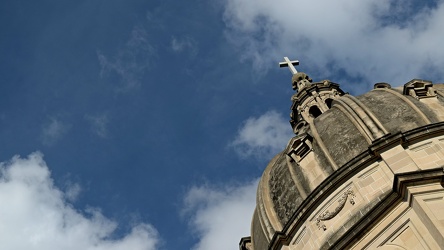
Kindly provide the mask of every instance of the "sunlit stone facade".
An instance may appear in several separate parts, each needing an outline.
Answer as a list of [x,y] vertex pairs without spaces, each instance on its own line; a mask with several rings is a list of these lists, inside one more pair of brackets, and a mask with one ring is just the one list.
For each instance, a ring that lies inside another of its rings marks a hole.
[[292,96],[291,123],[296,136],[290,139],[286,148],[272,159],[264,171],[257,192],[257,205],[252,217],[251,237],[241,238],[240,250],[290,249],[444,249],[444,190],[443,186],[444,146],[444,84],[433,84],[428,81],[415,79],[398,88],[392,88],[388,83],[377,83],[372,91],[355,97],[346,93],[336,84],[329,81],[312,82],[306,74],[298,72],[292,78],[294,88],[298,91]]

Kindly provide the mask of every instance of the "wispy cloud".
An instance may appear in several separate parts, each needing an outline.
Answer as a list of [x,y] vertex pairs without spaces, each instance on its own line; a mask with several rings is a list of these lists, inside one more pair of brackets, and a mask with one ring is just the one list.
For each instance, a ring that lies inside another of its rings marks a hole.
[[65,194],[65,198],[70,202],[72,202],[76,201],[78,197],[81,192],[82,188],[81,187],[78,183],[67,183],[67,187],[64,193]]
[[108,132],[107,125],[109,121],[108,116],[107,114],[103,114],[96,116],[91,115],[87,115],[86,114],[85,119],[90,122],[91,126],[91,130],[97,135],[102,138],[107,138],[108,134]]
[[55,118],[50,118],[50,121],[44,125],[42,129],[41,136],[43,144],[48,145],[52,145],[58,141],[70,128],[71,127],[70,125]]
[[406,1],[373,1],[369,0],[357,1],[342,0],[336,1],[321,0],[307,1],[298,0],[294,1],[285,0],[276,5],[273,1],[239,0],[227,0],[224,18],[227,25],[227,37],[240,48],[243,60],[250,60],[258,72],[271,67],[284,56],[290,56],[300,60],[302,69],[309,67],[323,75],[318,77],[330,78],[333,74],[347,75],[349,79],[359,79],[373,83],[379,81],[386,81],[396,84],[401,84],[413,78],[423,76],[443,78],[444,57],[442,23],[444,23],[444,1],[414,1],[413,5]]
[[174,37],[172,37],[171,44],[171,48],[175,51],[177,52],[188,51],[192,57],[196,56],[198,52],[197,42],[192,38],[190,37],[185,37],[181,39]]
[[249,236],[251,220],[255,205],[256,191],[258,180],[246,183],[243,185],[229,185],[222,187],[197,186],[190,189],[185,198],[185,206],[184,211],[185,215],[190,216],[189,220],[191,229],[198,234],[198,243],[192,248],[196,250],[205,250],[209,249],[216,250],[237,249],[241,237]]
[[76,249],[105,250],[142,249],[146,250],[155,249],[159,241],[159,237],[155,229],[149,224],[140,223],[132,228],[129,233],[119,238],[112,236],[117,227],[117,223],[103,216],[98,208],[90,208],[83,212],[80,212],[64,199],[72,194],[63,192],[54,186],[49,170],[40,153],[34,153],[25,158],[15,157],[8,162],[0,163],[0,199],[3,203],[0,207],[0,239],[3,249],[45,249],[49,250],[67,249],[78,250]]
[[255,157],[263,159],[269,158],[273,155],[284,149],[289,139],[293,136],[289,122],[285,120],[281,114],[275,111],[270,111],[258,117],[251,117],[247,119],[239,130],[237,135],[233,142],[230,144],[242,158]]
[[116,90],[124,92],[136,88],[141,84],[141,80],[145,71],[150,67],[152,55],[155,55],[155,49],[150,43],[147,31],[142,26],[135,26],[132,31],[129,39],[123,48],[118,51],[115,55],[110,57],[105,55],[99,51],[97,53],[98,59],[101,66],[101,70],[100,75],[103,80],[111,80],[114,73],[119,77],[119,84],[116,89]]

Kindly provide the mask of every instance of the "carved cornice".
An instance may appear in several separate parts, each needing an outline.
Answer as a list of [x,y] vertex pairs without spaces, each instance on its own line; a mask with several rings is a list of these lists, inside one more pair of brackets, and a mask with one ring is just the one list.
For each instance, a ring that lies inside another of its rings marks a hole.
[[[298,208],[281,231],[277,231],[272,238],[268,249],[279,249],[283,245],[288,245],[293,235],[300,229],[303,224],[319,205],[340,186],[360,171],[371,164],[381,159],[380,154],[398,145],[406,146],[437,136],[444,135],[444,122],[440,122],[419,127],[406,132],[386,135],[380,138],[370,145],[367,151],[363,152],[341,167],[327,178],[317,187],[311,192]],[[394,188],[394,192],[386,197],[384,203],[389,205],[399,199],[398,191],[404,189],[400,187]],[[398,181],[403,175],[399,175],[394,183],[408,183],[408,181]],[[436,173],[440,171],[443,176],[443,169],[430,171]],[[416,174],[425,173],[429,171],[421,171]],[[344,237],[353,230],[344,233]]]

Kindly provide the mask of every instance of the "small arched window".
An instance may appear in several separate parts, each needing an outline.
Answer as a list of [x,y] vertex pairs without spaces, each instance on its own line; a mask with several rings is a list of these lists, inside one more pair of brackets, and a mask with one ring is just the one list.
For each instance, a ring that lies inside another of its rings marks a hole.
[[329,98],[325,100],[325,103],[330,110],[332,106],[333,99]]
[[310,117],[311,115],[314,119],[315,118],[322,114],[321,110],[315,105],[311,107],[310,107],[309,111]]
[[297,124],[296,125],[295,130],[294,128],[295,133],[299,133],[303,128],[303,127],[307,125],[305,121],[302,121]]

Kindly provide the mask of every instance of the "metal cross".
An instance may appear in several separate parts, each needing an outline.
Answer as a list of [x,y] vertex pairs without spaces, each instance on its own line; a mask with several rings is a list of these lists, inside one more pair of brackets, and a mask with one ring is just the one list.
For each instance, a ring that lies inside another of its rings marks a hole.
[[284,57],[285,62],[280,62],[279,65],[281,67],[289,67],[290,71],[293,75],[297,73],[298,73],[298,72],[294,66],[299,65],[299,61],[298,60],[290,61],[288,57]]

